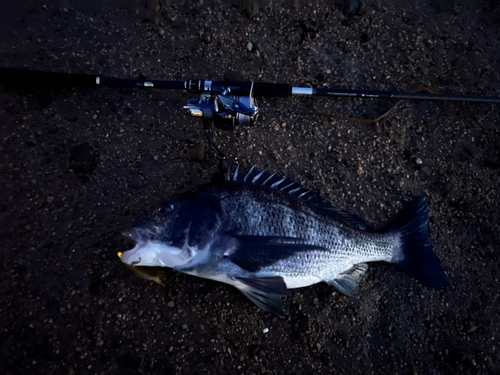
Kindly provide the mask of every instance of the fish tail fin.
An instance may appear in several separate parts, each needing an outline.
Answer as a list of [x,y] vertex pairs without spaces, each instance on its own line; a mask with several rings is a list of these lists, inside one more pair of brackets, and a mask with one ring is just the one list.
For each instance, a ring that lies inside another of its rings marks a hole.
[[446,287],[448,284],[447,278],[438,258],[433,251],[430,239],[429,224],[426,197],[422,196],[408,203],[389,225],[387,232],[399,234],[400,244],[396,249],[393,254],[391,262],[396,264],[402,268],[413,277],[427,285],[438,288]]

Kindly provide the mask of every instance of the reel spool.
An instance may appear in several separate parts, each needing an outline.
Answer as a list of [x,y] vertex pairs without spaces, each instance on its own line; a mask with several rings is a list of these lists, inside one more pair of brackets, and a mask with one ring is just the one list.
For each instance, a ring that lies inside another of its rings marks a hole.
[[[256,110],[255,114],[249,115],[238,112],[234,121],[233,122],[233,126],[240,126],[247,127],[255,125],[258,115],[258,107],[257,102],[255,98],[250,96],[235,96],[232,98],[242,103],[249,108]],[[219,126],[216,123],[215,126]]]

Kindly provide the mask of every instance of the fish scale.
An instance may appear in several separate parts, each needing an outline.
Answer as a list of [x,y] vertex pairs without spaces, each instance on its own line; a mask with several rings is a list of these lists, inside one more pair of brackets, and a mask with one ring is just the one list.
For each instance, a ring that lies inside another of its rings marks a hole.
[[222,184],[211,184],[197,189],[161,206],[153,216],[125,233],[126,237],[136,242],[134,248],[122,254],[121,259],[124,263],[135,266],[154,266],[171,267],[180,272],[226,283],[236,287],[258,306],[277,315],[283,315],[282,297],[289,294],[291,289],[304,287],[323,281],[332,285],[344,294],[353,295],[359,292],[359,285],[367,270],[367,262],[382,261],[394,263],[424,283],[436,287],[447,286],[446,276],[431,246],[425,196],[408,203],[385,231],[377,232],[370,229],[364,221],[319,199],[315,194],[289,179],[285,179],[252,168],[246,175],[237,171]]
[[[224,212],[230,212],[242,235],[296,237],[308,240],[309,244],[325,248],[325,250],[307,254],[322,255],[301,262],[301,268],[307,273],[312,268],[322,271],[316,276],[324,278],[335,275],[362,261],[389,261],[393,252],[393,247],[398,245],[393,235],[359,233],[355,238],[348,229],[342,230],[338,225],[334,226],[333,220],[324,214],[297,212],[297,208],[293,209],[282,204],[276,205],[263,204],[260,200],[261,192],[250,187],[244,187],[249,190],[243,194],[225,197],[220,201]],[[282,274],[293,277],[292,269],[296,269],[298,259],[292,257],[282,261],[278,262],[270,267],[263,268],[260,274],[264,275]],[[291,281],[286,284],[297,287],[306,286]],[[322,266],[315,266],[313,262],[321,262]],[[251,210],[245,209],[252,206]]]

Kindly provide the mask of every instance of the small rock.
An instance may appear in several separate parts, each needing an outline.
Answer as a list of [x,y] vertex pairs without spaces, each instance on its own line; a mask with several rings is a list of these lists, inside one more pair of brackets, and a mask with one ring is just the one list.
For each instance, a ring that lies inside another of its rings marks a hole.
[[477,147],[473,144],[467,140],[464,140],[462,143],[465,151],[468,155],[474,158],[481,158],[484,153],[484,151]]
[[473,324],[469,325],[470,327],[467,331],[468,334],[475,332],[479,327],[475,325],[471,325]]
[[259,2],[258,0],[244,0],[244,4],[243,4],[245,11],[246,14],[248,18],[252,18],[256,16],[260,13]]
[[346,16],[352,15],[355,13],[360,9],[361,5],[361,1],[359,0],[345,0],[344,3],[343,13],[345,17]]
[[495,9],[493,13],[494,17],[497,21],[500,21],[500,3]]
[[314,34],[318,32],[318,24],[316,20],[314,20],[308,19],[310,20],[305,20],[300,22],[300,25],[303,30],[308,33]]
[[286,122],[283,122],[281,125],[281,127],[286,128]]
[[247,50],[251,52],[252,51],[254,46],[253,43],[249,42],[248,42],[246,46]]
[[268,333],[269,331],[268,327],[267,329],[266,327],[263,331],[264,334]]
[[211,42],[211,38],[210,34],[206,33],[203,33],[201,37],[201,38],[204,43],[209,44]]
[[176,305],[175,304],[173,301],[169,301],[171,302],[168,302],[167,306],[171,308],[172,308]]
[[156,155],[152,157],[154,158],[153,159],[156,161],[160,158],[158,157],[160,156]]
[[52,196],[48,196],[46,200],[48,204],[49,203],[50,204],[54,201],[54,197]]
[[161,8],[161,6],[159,0],[147,0],[147,5],[146,5],[149,10],[153,10],[156,12],[158,12]]
[[200,142],[191,147],[190,152],[190,159],[196,161],[202,161],[204,158],[205,151],[206,145],[202,142]]
[[163,107],[165,105],[165,101],[160,100],[158,103],[159,107]]
[[79,111],[75,108],[71,108],[73,109],[69,110],[65,117],[67,121],[75,121],[77,120],[79,115]]
[[415,161],[417,165],[422,165],[423,163],[422,159],[418,157],[415,159]]
[[424,180],[428,179],[432,174],[432,170],[429,166],[425,165],[422,165],[419,172],[420,178]]
[[409,25],[417,25],[422,24],[424,20],[423,15],[422,13],[415,13],[407,19],[406,23]]

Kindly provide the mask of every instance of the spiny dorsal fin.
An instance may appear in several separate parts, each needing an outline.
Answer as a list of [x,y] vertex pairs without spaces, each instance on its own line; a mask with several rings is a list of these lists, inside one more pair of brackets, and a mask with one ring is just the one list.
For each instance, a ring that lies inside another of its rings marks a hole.
[[301,186],[300,184],[288,178],[281,178],[276,172],[271,174],[265,170],[259,171],[255,165],[254,165],[247,174],[240,172],[239,164],[233,175],[229,174],[228,181],[235,181],[252,184],[258,186],[262,186],[287,193],[301,200],[305,200],[315,204],[325,210],[329,215],[338,220],[345,222],[351,226],[361,230],[367,230],[368,228],[365,222],[357,216],[334,207],[318,198],[314,192]]
[[241,173],[238,166],[233,175],[226,179],[227,180],[237,181],[251,184],[259,186],[264,186],[273,189],[279,190],[301,199],[319,203],[322,202],[312,191],[303,187],[298,183],[288,178],[281,178],[276,172],[271,174],[264,169],[263,171],[259,171],[254,165],[247,174]]

